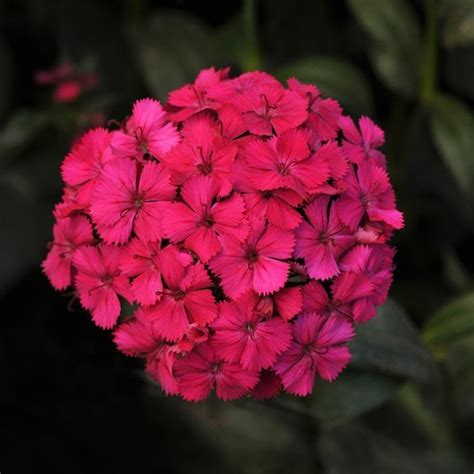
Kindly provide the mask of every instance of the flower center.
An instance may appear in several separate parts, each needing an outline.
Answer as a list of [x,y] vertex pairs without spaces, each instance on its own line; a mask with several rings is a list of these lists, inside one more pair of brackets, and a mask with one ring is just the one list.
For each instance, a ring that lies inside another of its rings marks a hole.
[[256,262],[258,258],[258,254],[256,250],[257,249],[250,249],[247,251],[246,258],[248,262],[248,263],[252,264]]
[[176,301],[181,300],[186,296],[185,292],[179,289],[177,290],[175,290],[172,294],[172,296]]

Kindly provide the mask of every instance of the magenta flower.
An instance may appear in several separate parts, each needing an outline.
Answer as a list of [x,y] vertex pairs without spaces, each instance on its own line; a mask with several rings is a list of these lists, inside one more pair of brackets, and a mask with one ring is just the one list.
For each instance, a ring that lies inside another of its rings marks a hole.
[[355,335],[352,325],[343,319],[331,317],[325,318],[312,313],[306,313],[299,316],[293,324],[293,334],[294,340],[289,350],[280,356],[275,366],[275,371],[281,377],[284,388],[290,393],[304,397],[312,391],[316,375],[326,380],[333,381],[350,360],[349,348],[345,344]]
[[285,133],[278,138],[274,138],[268,141],[264,141],[259,139],[248,142],[243,151],[243,157],[249,170],[249,180],[255,188],[263,191],[281,188],[288,188],[302,195],[316,188],[326,181],[329,176],[329,170],[325,155],[325,148],[321,147],[316,154],[311,156],[305,131],[294,129]]
[[401,229],[404,225],[403,216],[401,212],[396,209],[395,196],[386,171],[379,166],[368,161],[360,164],[356,172],[350,172],[345,179],[347,184],[347,191],[340,197],[338,208],[338,213],[341,220],[352,228],[356,228],[366,213],[370,220],[377,221],[381,221],[396,229]]
[[296,238],[295,257],[304,258],[309,277],[325,280],[339,274],[338,257],[356,242],[353,233],[340,221],[334,203],[329,207],[330,198],[326,196],[321,196],[305,207],[304,211],[308,221],[303,222],[295,231]]
[[355,302],[353,310],[355,318],[357,322],[365,322],[376,316],[376,307],[382,304],[386,301],[389,289],[393,279],[393,258],[395,253],[394,249],[387,245],[379,245],[371,247],[363,245],[358,245],[345,254],[341,261],[341,270],[348,272],[352,272],[358,275],[362,275],[370,281],[374,289],[373,293]]
[[302,288],[303,303],[302,308],[303,313],[313,313],[325,317],[334,317],[338,316],[348,320],[358,322],[361,318],[358,310],[360,302],[374,294],[374,286],[370,279],[363,275],[354,273],[343,273],[336,278],[331,288],[332,298],[330,298],[323,286],[318,281],[311,281]]
[[171,185],[169,172],[160,164],[152,162],[145,162],[142,168],[134,161],[130,159],[114,159],[104,167],[101,177],[94,190],[91,200],[91,212],[101,237],[108,243],[125,243],[133,233],[143,240],[155,241],[161,239],[163,235],[161,224],[163,210],[167,207],[167,201],[173,200],[175,193],[175,187]]
[[307,119],[306,102],[295,92],[284,89],[280,84],[276,85],[268,83],[264,83],[258,87],[252,88],[247,92],[238,107],[244,112],[243,118],[249,131],[254,135],[272,136],[274,131],[277,136],[289,129],[300,125]]
[[[351,359],[346,343],[354,336],[354,326],[375,316],[377,307],[385,302],[393,277],[395,250],[388,245],[396,229],[403,227],[403,215],[397,208],[381,150],[383,132],[369,118],[361,117],[358,129],[334,99],[323,96],[316,86],[289,79],[287,88],[268,73],[255,71],[230,79],[228,69],[209,68],[201,71],[195,81],[171,92],[165,105],[151,98],[136,101],[131,115],[118,130],[95,129],[87,133],[73,145],[62,166],[64,185],[61,201],[54,209],[53,241],[42,267],[55,289],[71,287],[99,327],[113,330],[116,347],[126,355],[143,358],[146,373],[169,395],[178,395],[189,401],[203,400],[215,389],[218,398],[230,401],[245,395],[262,401],[283,391],[301,396],[311,394],[316,376],[333,381]],[[55,81],[57,73],[41,78]]]
[[118,267],[120,250],[117,246],[102,245],[98,247],[83,246],[77,249],[72,260],[77,271],[75,283],[82,306],[86,309],[91,311],[94,322],[99,326],[105,329],[113,328],[120,314],[120,296],[131,302],[133,298],[127,277],[121,273]]
[[[152,305],[158,301],[163,290],[160,259],[161,253],[161,243],[143,241],[134,237],[123,249],[120,256],[120,268],[124,275],[131,278],[131,288],[134,296],[134,300],[144,306]],[[187,262],[188,265],[191,261],[191,257],[187,254],[183,254]]]
[[360,132],[356,127],[353,120],[347,116],[342,116],[339,120],[339,125],[344,135],[343,148],[350,160],[358,165],[366,160],[371,161],[376,164],[385,168],[386,164],[385,156],[377,149],[384,144],[385,140],[383,131],[369,118],[364,116],[359,119],[359,124]]
[[211,343],[217,354],[228,362],[240,363],[244,369],[258,370],[272,367],[278,355],[288,349],[291,341],[291,326],[283,319],[279,317],[272,317],[268,318],[256,309],[260,298],[253,293],[248,293],[234,302],[224,302],[219,305],[219,315],[212,325],[215,332]]
[[142,159],[144,155],[149,154],[159,159],[179,142],[179,135],[173,124],[167,121],[166,114],[161,105],[158,101],[151,99],[143,99],[135,102],[132,115],[125,125],[123,130],[114,131],[111,146],[114,155],[121,158],[134,157]]
[[72,280],[71,269],[72,260],[77,249],[84,245],[90,245],[94,243],[92,228],[89,220],[85,216],[78,215],[67,218],[58,219],[53,228],[53,240],[50,244],[50,250],[42,265],[43,270],[54,288],[61,291],[70,285]]
[[208,89],[217,84],[227,77],[229,69],[216,70],[213,67],[200,71],[194,83],[195,84],[188,84],[170,93],[168,99],[168,103],[170,107],[169,114],[174,121],[181,121],[189,119],[193,115],[204,110],[218,108],[217,102],[208,96]]
[[91,194],[101,174],[103,167],[112,157],[110,143],[112,135],[106,129],[98,128],[87,132],[73,148],[71,152],[67,155],[61,167],[62,176],[66,184],[76,189],[76,202],[80,207],[85,208],[90,207],[90,202]]
[[338,122],[341,117],[342,109],[336,100],[329,98],[323,99],[320,92],[316,86],[307,84],[303,84],[294,78],[289,78],[288,83],[289,89],[299,93],[301,97],[307,101],[308,119],[309,125],[315,133],[318,139],[323,141],[337,138]]
[[197,175],[210,176],[219,184],[219,196],[224,196],[230,193],[232,186],[230,179],[230,173],[238,148],[229,140],[219,135],[216,124],[207,116],[198,116],[191,119],[183,130],[184,140],[163,158],[163,162],[171,172],[173,184],[182,185],[187,178]]
[[222,250],[209,264],[212,271],[222,279],[222,287],[227,296],[235,299],[247,291],[252,289],[259,294],[267,294],[275,292],[284,286],[289,270],[289,263],[284,260],[290,259],[294,246],[294,237],[292,233],[278,228],[270,224],[266,226],[254,223],[251,227],[248,238],[243,242],[231,238],[222,242]]
[[172,242],[183,242],[184,247],[196,253],[203,263],[207,263],[221,248],[221,238],[235,238],[242,242],[248,234],[248,226],[245,219],[245,206],[242,197],[236,193],[225,199],[216,202],[219,186],[210,176],[196,176],[187,180],[182,187],[181,192],[182,202],[176,202],[169,205],[164,214],[163,226],[165,233]]
[[211,281],[204,266],[200,262],[190,266],[190,261],[186,261],[181,257],[177,258],[178,250],[174,247],[168,247],[161,252],[161,262],[162,274],[165,284],[159,301],[153,306],[146,308],[145,315],[152,320],[156,331],[167,341],[176,341],[182,338],[186,333],[190,324],[194,323],[203,327],[212,322],[217,316],[217,306],[211,290]]
[[226,400],[235,400],[251,390],[258,383],[258,373],[247,369],[243,369],[239,364],[226,362],[217,356],[209,343],[203,343],[195,348],[189,355],[184,358],[177,361],[175,367],[175,372],[180,388],[180,393],[185,400],[196,402],[207,398],[211,390],[215,387],[217,397]]

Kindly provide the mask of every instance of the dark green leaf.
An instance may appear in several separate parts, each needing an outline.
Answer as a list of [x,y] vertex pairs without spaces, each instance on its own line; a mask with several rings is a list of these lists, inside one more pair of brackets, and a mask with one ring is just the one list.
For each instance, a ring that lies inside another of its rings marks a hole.
[[399,381],[392,377],[381,374],[348,370],[332,383],[318,381],[312,398],[315,415],[327,427],[336,426],[353,418],[382,404],[387,400],[394,396],[400,385]]
[[48,117],[40,112],[33,110],[26,109],[18,111],[9,119],[4,128],[0,130],[0,164],[4,165],[9,162],[32,141],[48,122]]
[[355,67],[349,63],[343,60],[331,57],[311,57],[294,62],[283,67],[277,70],[276,74],[278,78],[284,81],[293,76],[303,82],[315,83],[325,95],[337,99],[343,107],[356,114],[371,114],[373,111],[373,99],[369,85],[364,75]]
[[474,117],[470,109],[462,103],[451,97],[440,95],[435,98],[432,106],[430,119],[431,131],[436,145],[445,163],[451,171],[461,189],[468,194],[472,195],[474,187],[474,159],[473,155],[474,145]]
[[474,2],[471,0],[444,0],[443,4],[442,4],[444,16],[444,22],[442,34],[444,43],[448,48],[467,45],[474,42]]
[[135,31],[133,35],[139,60],[139,64],[146,82],[151,92],[162,99],[166,99],[167,94],[173,89],[193,81],[200,69],[214,65],[219,62],[216,47],[207,28],[197,19],[186,14],[170,11],[161,11],[149,19]]
[[442,353],[446,350],[453,344],[461,340],[474,336],[474,292],[471,292],[457,299],[440,309],[426,324],[423,331],[423,339],[436,351]]
[[401,378],[409,378],[423,382],[432,382],[435,368],[431,354],[423,344],[420,339],[417,331],[402,308],[395,301],[390,300],[379,308],[376,317],[367,323],[357,327],[356,336],[350,344],[352,356],[351,368],[373,371]]
[[371,50],[371,56],[376,70],[388,87],[405,96],[412,97],[416,95],[421,49],[421,36],[419,26],[414,12],[409,2],[405,0],[386,0],[382,2],[378,0],[347,0],[354,15],[362,27],[370,36]]

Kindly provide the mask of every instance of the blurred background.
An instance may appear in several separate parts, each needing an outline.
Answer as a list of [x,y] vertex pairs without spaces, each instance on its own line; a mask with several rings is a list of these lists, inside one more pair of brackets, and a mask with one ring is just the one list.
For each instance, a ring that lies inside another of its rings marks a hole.
[[[332,474],[373,473],[471,473],[474,468],[474,251],[474,0],[263,0],[257,1],[47,0],[0,0],[0,375],[1,430],[0,465],[1,473],[57,472],[172,473],[328,473]],[[391,299],[371,322],[359,328],[350,368],[332,385],[318,381],[313,396],[303,400],[289,397],[263,403],[245,400],[227,404],[214,400],[196,405],[162,396],[158,388],[143,377],[140,362],[117,353],[109,335],[95,326],[71,295],[57,293],[51,288],[39,267],[51,235],[53,205],[60,200],[61,185],[59,165],[72,143],[83,131],[129,114],[133,100],[149,95],[165,100],[170,90],[192,80],[201,67],[232,65],[233,73],[262,68],[285,81],[291,75],[316,84],[324,93],[337,99],[351,116],[370,115],[385,131],[389,169],[407,227],[396,235],[397,267]]]

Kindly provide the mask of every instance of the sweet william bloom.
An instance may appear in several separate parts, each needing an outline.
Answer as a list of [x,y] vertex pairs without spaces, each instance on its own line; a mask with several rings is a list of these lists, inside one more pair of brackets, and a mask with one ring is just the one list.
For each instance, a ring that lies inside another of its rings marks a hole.
[[278,355],[288,349],[291,341],[291,326],[283,319],[279,317],[266,318],[264,314],[259,312],[257,306],[260,298],[253,293],[248,293],[234,302],[222,302],[219,306],[219,315],[212,325],[215,332],[211,343],[218,356],[229,362],[240,363],[244,369],[258,370],[272,367]]
[[194,83],[172,92],[163,108],[153,98],[135,102],[132,113],[119,130],[96,129],[74,144],[61,169],[65,183],[61,202],[53,212],[57,221],[53,244],[42,268],[57,289],[71,284],[96,323],[105,328],[115,326],[123,297],[133,304],[134,315],[124,317],[113,335],[118,348],[125,354],[143,359],[146,371],[168,394],[194,401],[203,400],[215,389],[218,397],[229,401],[244,396],[264,400],[284,391],[302,396],[311,393],[315,377],[334,380],[350,359],[347,343],[353,336],[353,326],[374,317],[377,306],[385,301],[393,276],[395,251],[388,244],[396,229],[403,227],[403,216],[397,209],[380,147],[383,143],[383,131],[363,116],[357,126],[343,114],[337,101],[323,96],[316,86],[289,79],[287,88],[269,74],[256,71],[229,80],[228,71],[211,68],[201,71]]
[[401,229],[404,225],[403,214],[396,209],[395,196],[386,171],[382,168],[372,162],[365,161],[358,166],[357,172],[351,171],[346,177],[347,189],[338,202],[338,213],[341,221],[355,229],[359,224],[366,213],[370,220],[383,222],[391,226],[396,229]]
[[355,335],[352,325],[345,320],[333,317],[327,318],[311,313],[306,313],[299,316],[293,324],[293,334],[294,340],[289,350],[280,356],[275,366],[276,373],[281,377],[284,388],[290,393],[301,396],[308,395],[312,391],[316,375],[326,380],[333,381],[350,360],[349,348],[345,345]]
[[75,199],[79,207],[87,208],[90,204],[90,197],[105,164],[112,158],[112,154],[110,146],[111,137],[111,133],[101,127],[87,132],[66,157],[61,167],[61,171],[63,179],[67,185],[73,187],[77,190]]
[[354,321],[358,322],[361,317],[360,312],[354,312],[358,303],[368,297],[372,297],[374,293],[374,284],[364,275],[345,272],[335,279],[331,287],[332,298],[330,298],[327,292],[319,282],[313,280],[306,284],[302,289],[303,302],[302,307],[302,313],[313,313],[323,317],[341,317],[350,321]]
[[351,162],[360,164],[366,160],[372,161],[376,164],[384,168],[386,167],[385,155],[376,149],[383,145],[385,140],[383,131],[370,119],[364,116],[359,119],[359,131],[350,117],[346,116],[342,116],[339,120],[339,125],[344,135],[343,148]]
[[306,102],[295,92],[286,90],[280,85],[277,86],[266,84],[250,90],[245,94],[245,98],[239,106],[245,112],[243,116],[245,122],[248,129],[251,133],[256,135],[271,136],[274,132],[278,135],[289,129],[300,125],[307,119]]
[[146,309],[146,316],[152,320],[156,330],[163,338],[169,341],[177,341],[185,335],[191,323],[204,327],[217,317],[217,306],[213,295],[210,289],[212,285],[208,274],[203,264],[185,265],[176,258],[178,250],[173,247],[168,247],[163,250],[161,257],[162,274],[165,284],[161,297],[158,303]]
[[297,228],[295,233],[296,237],[295,256],[304,259],[309,276],[317,279],[326,280],[338,274],[339,270],[338,257],[355,243],[355,237],[348,227],[341,223],[338,217],[336,207],[333,203],[329,206],[330,200],[329,196],[320,196],[304,208],[307,220]]
[[274,315],[278,315],[288,322],[302,310],[302,298],[301,287],[286,287],[271,295],[262,297],[257,306],[257,311],[266,317],[270,317]]
[[169,395],[173,395],[177,393],[177,384],[173,374],[173,368],[179,349],[175,346],[168,345],[161,338],[154,329],[153,325],[143,314],[143,310],[138,310],[135,314],[134,318],[119,325],[114,332],[114,341],[118,349],[127,355],[144,357],[146,360],[146,372],[154,379],[158,381],[165,392]]
[[141,159],[148,154],[156,158],[160,158],[175,146],[179,141],[179,135],[174,125],[167,121],[166,113],[159,102],[153,99],[143,99],[135,102],[132,115],[127,121],[123,130],[114,131],[111,146],[113,153],[116,157],[133,157]]
[[220,188],[218,183],[209,176],[195,176],[187,180],[181,188],[181,197],[184,202],[176,202],[169,205],[164,214],[163,226],[165,233],[172,242],[183,242],[184,247],[195,252],[202,262],[207,263],[221,248],[220,237],[234,238],[243,241],[249,232],[245,217],[245,205],[241,196],[236,193],[225,199],[215,202]]
[[282,389],[282,385],[280,377],[272,370],[265,369],[261,371],[259,381],[258,383],[252,391],[252,397],[257,400],[264,400],[268,399],[273,398],[279,394]]
[[163,210],[175,196],[175,187],[170,184],[170,176],[168,170],[161,164],[153,162],[146,162],[142,165],[131,159],[125,158],[111,160],[104,168],[102,174],[95,187],[91,199],[91,213],[100,235],[106,243],[122,244],[128,240],[133,232],[141,239],[153,241],[160,240],[163,236],[161,223]]
[[173,184],[182,185],[188,177],[199,175],[212,177],[219,185],[219,196],[224,196],[230,193],[232,186],[229,175],[237,153],[237,147],[229,140],[223,137],[219,133],[217,125],[209,115],[199,115],[189,120],[183,130],[183,141],[164,157],[162,161],[171,172]]
[[393,279],[393,258],[395,253],[394,249],[387,245],[378,245],[370,247],[365,245],[358,245],[347,252],[341,260],[341,270],[365,276],[372,284],[374,288],[373,293],[356,301],[353,308],[354,316],[357,322],[365,322],[376,316],[376,307],[382,304],[386,301],[389,289]]
[[122,250],[120,256],[120,269],[126,277],[133,278],[131,285],[132,292],[136,301],[144,306],[152,305],[158,301],[163,289],[160,265],[161,243],[143,241],[137,238],[133,238]]
[[209,86],[208,91],[209,97],[220,103],[235,105],[240,110],[247,110],[251,105],[247,102],[248,94],[261,86],[281,87],[281,84],[274,77],[267,73],[259,71],[253,71],[244,73],[233,79],[218,82]]
[[91,311],[93,319],[96,325],[105,329],[111,329],[115,324],[120,314],[121,309],[119,295],[132,302],[133,298],[128,280],[120,271],[118,267],[120,250],[117,246],[101,245],[97,247],[83,246],[77,249],[73,258],[73,263],[77,271],[75,283],[82,306],[86,309]]
[[227,296],[235,299],[247,291],[252,289],[259,294],[270,294],[282,288],[286,281],[290,266],[285,260],[291,257],[294,246],[294,237],[292,233],[278,228],[270,224],[266,225],[253,222],[248,237],[244,242],[240,242],[235,239],[229,239],[222,242],[222,250],[209,264],[212,271],[221,278],[223,290]]
[[78,80],[68,80],[58,85],[55,90],[53,96],[54,101],[58,103],[70,103],[74,102],[79,99],[83,91],[83,88],[81,84]]
[[316,86],[308,84],[303,84],[294,78],[290,78],[287,82],[290,90],[297,92],[303,98],[307,101],[307,109],[309,113],[308,118],[309,124],[319,139],[323,141],[334,139],[337,135],[338,126],[338,122],[341,116],[342,109],[337,101],[329,98],[323,99],[320,92]]
[[269,141],[257,140],[249,141],[244,148],[243,156],[249,169],[248,173],[249,179],[253,186],[261,191],[283,188],[288,188],[302,195],[324,183],[329,176],[329,169],[325,155],[326,147],[321,147],[316,154],[311,155],[304,130],[294,129],[285,133],[278,138],[274,138]]
[[170,93],[168,98],[169,110],[169,116],[175,121],[182,121],[187,119],[197,113],[207,109],[214,109],[219,108],[219,104],[213,99],[208,96],[208,89],[217,84],[227,77],[229,69],[216,70],[212,67],[200,72],[193,84],[188,84]]
[[176,377],[178,381],[180,393],[185,400],[196,402],[207,398],[213,388],[215,388],[217,397],[224,400],[233,400],[239,398],[251,390],[258,383],[258,372],[245,369],[239,364],[226,362],[217,355],[209,343],[203,343],[196,347],[190,354],[176,362],[175,369]]
[[42,263],[43,270],[54,288],[58,290],[62,290],[70,286],[72,280],[71,275],[71,267],[72,259],[77,248],[81,246],[93,244],[94,240],[92,230],[92,226],[90,222],[85,216],[78,215],[75,216],[58,219],[53,228],[53,241],[50,245],[50,250],[46,258]]

